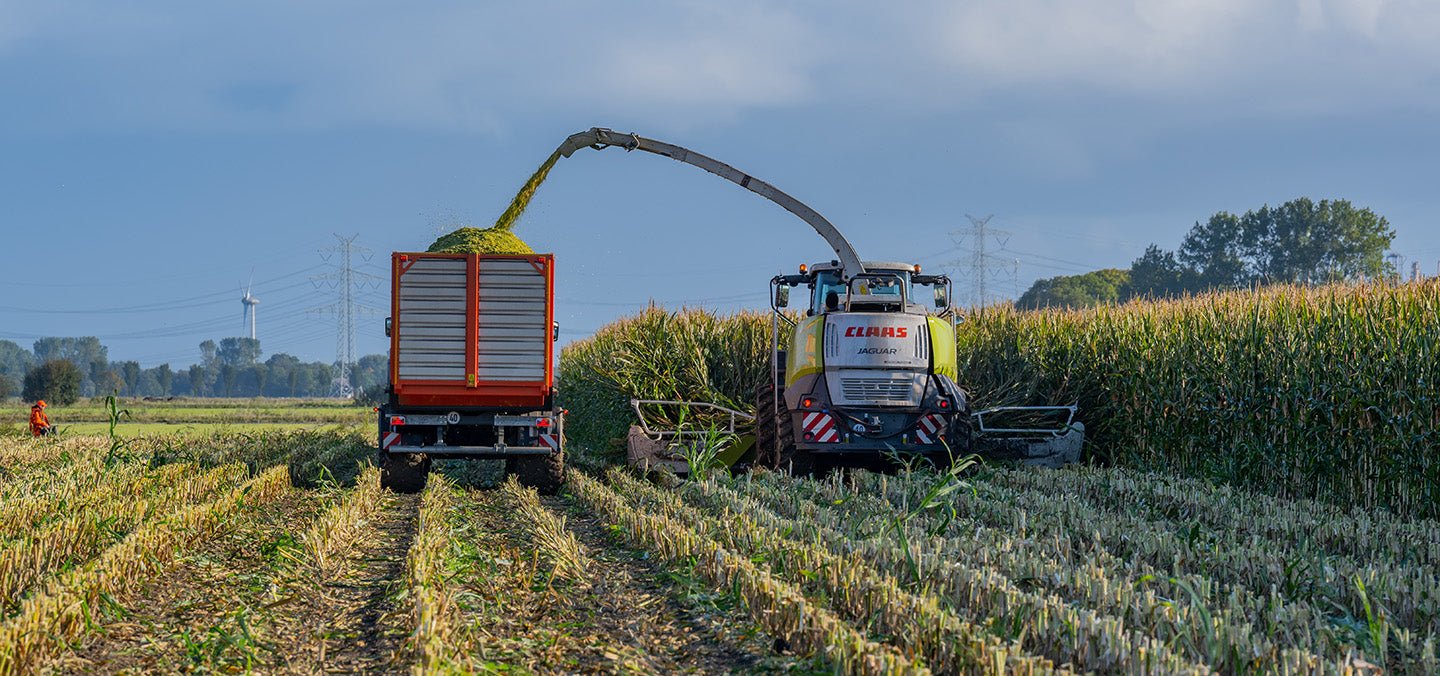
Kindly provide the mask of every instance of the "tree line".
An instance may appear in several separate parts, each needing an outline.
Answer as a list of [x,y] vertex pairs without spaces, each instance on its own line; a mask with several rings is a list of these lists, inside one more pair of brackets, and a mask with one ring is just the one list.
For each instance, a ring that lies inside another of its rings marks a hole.
[[[244,337],[202,341],[200,362],[177,370],[167,363],[145,369],[136,361],[109,361],[108,348],[95,337],[47,337],[36,340],[30,350],[10,340],[0,340],[0,398],[22,396],[28,400],[43,399],[64,406],[85,397],[113,394],[136,397],[328,397],[334,390],[339,371],[335,363],[305,362],[287,353],[276,353],[263,360],[259,340]],[[384,354],[362,356],[351,368],[351,381],[358,391],[382,388],[388,379],[388,359]]]
[[1015,302],[1022,310],[1049,307],[1084,307],[1139,298],[1166,298],[1220,289],[1246,288],[1256,285],[1282,283],[1309,284],[1388,279],[1397,273],[1385,256],[1396,235],[1386,219],[1368,208],[1357,208],[1348,201],[1298,198],[1276,207],[1267,206],[1238,215],[1222,211],[1194,225],[1174,252],[1152,244],[1126,269],[1109,269],[1039,280]]

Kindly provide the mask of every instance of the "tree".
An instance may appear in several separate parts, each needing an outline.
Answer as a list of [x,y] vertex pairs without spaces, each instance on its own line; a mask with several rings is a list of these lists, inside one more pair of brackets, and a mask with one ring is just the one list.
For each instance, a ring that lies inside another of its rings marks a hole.
[[32,345],[36,361],[43,362],[61,359],[68,360],[81,369],[84,377],[97,381],[108,368],[108,350],[96,337],[42,337]]
[[1137,294],[1162,296],[1218,288],[1235,288],[1257,283],[1315,283],[1385,277],[1394,272],[1384,255],[1396,236],[1386,220],[1369,209],[1358,209],[1345,200],[1323,200],[1317,203],[1308,198],[1297,198],[1272,209],[1267,205],[1239,216],[1220,211],[1204,223],[1196,223],[1187,235],[1177,256],[1152,245],[1131,267],[1132,286]]
[[224,396],[229,398],[232,394],[239,370],[235,365],[227,363],[221,363],[219,370],[220,378],[224,386]]
[[97,394],[111,395],[109,394],[119,395],[126,387],[126,381],[118,371],[113,369],[106,369],[95,382],[95,385]]
[[130,396],[135,396],[140,382],[141,369],[140,364],[136,361],[125,361],[118,364],[127,391]]
[[1205,223],[1196,223],[1185,238],[1179,251],[1178,260],[1194,279],[1194,288],[1234,288],[1248,286],[1253,276],[1248,264],[1247,229],[1241,218],[1226,212],[1218,212]]
[[190,386],[192,396],[200,397],[205,396],[207,380],[206,370],[201,366],[197,364],[191,366],[188,370],[188,379]]
[[251,368],[252,374],[256,384],[256,396],[265,397],[265,388],[268,375],[268,368],[263,364],[256,363]]
[[1078,275],[1060,276],[1036,281],[1016,302],[1016,307],[1021,309],[1062,308],[1080,308],[1119,302],[1128,295],[1130,276],[1128,271],[1116,269],[1106,269]]
[[1347,200],[1322,200],[1317,203],[1307,198],[1298,198],[1272,209],[1267,205],[1256,211],[1247,212],[1243,219],[1246,246],[1255,277],[1267,282],[1309,283],[1366,278],[1381,278],[1394,273],[1393,266],[1385,260],[1385,254],[1396,237],[1387,220],[1367,208],[1356,208]]
[[33,355],[27,350],[16,343],[8,340],[0,340],[0,387],[4,387],[4,393],[1,398],[21,391],[24,376],[33,365],[34,361]]
[[358,389],[382,389],[389,381],[389,363],[388,356],[383,354],[373,354],[363,356],[359,359],[352,372],[352,384]]
[[171,396],[174,375],[170,366],[167,362],[152,369],[155,375],[158,385],[160,391],[159,396],[166,397]]
[[226,364],[236,367],[248,367],[258,362],[261,352],[259,340],[246,337],[233,337],[231,338],[224,338],[220,341],[217,353],[217,358],[220,364]]
[[52,359],[31,370],[24,378],[24,397],[31,401],[43,399],[60,406],[66,406],[74,403],[79,399],[80,393],[81,371],[74,363],[64,359]]
[[1129,297],[1165,297],[1184,293],[1190,288],[1192,275],[1177,259],[1173,252],[1166,251],[1153,244],[1146,248],[1145,254],[1133,262],[1130,271]]

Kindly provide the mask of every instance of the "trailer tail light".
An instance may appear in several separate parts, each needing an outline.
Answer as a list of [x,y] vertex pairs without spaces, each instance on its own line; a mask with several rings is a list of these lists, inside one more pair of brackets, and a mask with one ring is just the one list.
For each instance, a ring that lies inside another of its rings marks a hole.
[[939,402],[939,407],[942,409],[948,409],[950,405],[949,401],[945,399],[941,399]]
[[406,418],[403,416],[391,416],[389,420],[389,424],[393,427],[398,426],[402,426],[406,424]]
[[535,425],[537,427],[544,428],[549,428],[552,424],[552,420],[549,418],[540,418],[536,420]]

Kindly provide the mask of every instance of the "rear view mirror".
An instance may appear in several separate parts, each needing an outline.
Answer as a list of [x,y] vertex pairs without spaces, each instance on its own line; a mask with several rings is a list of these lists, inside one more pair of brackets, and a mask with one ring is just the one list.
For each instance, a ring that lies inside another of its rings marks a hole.
[[387,338],[392,336],[393,324],[392,318],[387,317],[385,320],[385,335]]
[[781,308],[787,308],[789,304],[790,287],[785,285],[776,285],[775,302],[775,306]]
[[936,309],[943,309],[949,306],[949,301],[946,287],[937,284],[934,288],[934,305]]

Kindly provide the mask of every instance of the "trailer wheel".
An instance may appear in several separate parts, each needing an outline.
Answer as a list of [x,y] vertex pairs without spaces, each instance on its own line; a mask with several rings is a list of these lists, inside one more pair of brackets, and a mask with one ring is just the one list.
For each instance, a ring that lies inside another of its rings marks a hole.
[[521,456],[508,459],[506,463],[507,473],[515,475],[521,485],[535,488],[541,495],[555,495],[564,483],[565,477],[564,451],[559,451],[548,455],[538,456]]
[[387,489],[396,493],[409,494],[421,492],[425,487],[432,460],[424,454],[416,454],[384,453],[381,459],[381,473],[380,480],[382,489]]

